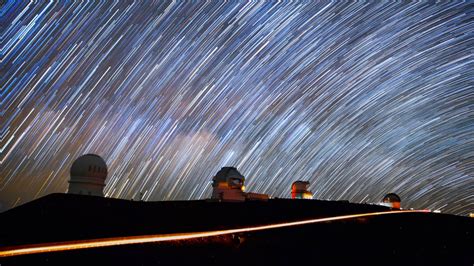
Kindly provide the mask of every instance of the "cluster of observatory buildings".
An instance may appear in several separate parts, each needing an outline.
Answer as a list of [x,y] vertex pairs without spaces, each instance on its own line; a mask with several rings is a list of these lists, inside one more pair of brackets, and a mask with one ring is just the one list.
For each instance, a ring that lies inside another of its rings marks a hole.
[[[107,177],[107,166],[104,160],[100,156],[93,154],[87,154],[78,158],[73,164],[70,170],[70,176],[68,194],[78,194],[104,197],[103,190],[105,186],[105,181]],[[235,167],[224,167],[216,173],[212,180],[212,195],[210,200],[214,201],[235,202],[240,202],[256,200],[261,201],[267,201],[270,197],[269,195],[249,192],[245,192],[245,178]],[[313,194],[308,189],[310,183],[306,181],[295,181],[291,187],[291,199],[313,199]],[[383,198],[381,204],[396,209],[400,209],[400,197],[394,193],[390,193]]]

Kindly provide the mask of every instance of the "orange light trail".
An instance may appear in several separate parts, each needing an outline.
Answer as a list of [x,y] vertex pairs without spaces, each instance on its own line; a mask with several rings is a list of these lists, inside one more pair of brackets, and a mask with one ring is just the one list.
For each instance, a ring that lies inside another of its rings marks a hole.
[[267,225],[233,229],[212,231],[183,233],[133,236],[84,240],[36,244],[8,247],[0,249],[0,257],[6,257],[42,253],[64,251],[82,249],[105,247],[120,245],[138,244],[169,241],[184,240],[197,238],[217,236],[229,234],[241,233],[280,228],[317,223],[342,220],[381,215],[408,213],[430,212],[425,210],[405,210],[403,211],[398,211],[378,212],[338,216],[305,220]]

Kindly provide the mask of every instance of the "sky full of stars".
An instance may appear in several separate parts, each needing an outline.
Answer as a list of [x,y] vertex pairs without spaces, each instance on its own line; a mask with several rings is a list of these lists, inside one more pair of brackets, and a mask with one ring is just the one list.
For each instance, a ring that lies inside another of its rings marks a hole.
[[82,154],[95,153],[104,158],[109,170],[105,194],[110,197],[151,201],[201,199],[210,197],[212,176],[223,166],[235,166],[246,178],[247,191],[266,193],[274,197],[289,197],[291,182],[307,179],[316,199],[377,203],[388,191],[400,194],[403,207],[439,209],[443,212],[463,215],[474,211],[474,6],[472,2],[411,3],[353,2],[300,2],[146,1],[140,2],[122,1],[52,2],[0,1],[0,87],[1,91],[0,122],[0,212],[51,193],[67,191],[70,165]]

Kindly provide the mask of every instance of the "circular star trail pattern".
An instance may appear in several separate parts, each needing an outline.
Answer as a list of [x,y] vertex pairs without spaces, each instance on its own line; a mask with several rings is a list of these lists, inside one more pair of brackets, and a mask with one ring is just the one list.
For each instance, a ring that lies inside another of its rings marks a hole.
[[308,179],[316,198],[377,203],[388,191],[400,194],[404,207],[440,209],[444,212],[464,215],[474,210],[474,143],[473,88],[474,6],[468,2],[425,3],[293,2],[289,3],[263,2],[243,3],[212,1],[142,2],[87,2],[71,3],[2,1],[0,13],[0,84],[1,88],[0,155],[0,209],[4,210],[50,193],[67,191],[70,166],[75,159],[84,153],[97,153],[106,160],[110,170],[105,191],[107,197],[152,200],[204,199],[211,195],[211,177],[223,166],[236,166],[246,178],[247,191],[266,193],[274,197],[289,197],[291,182]]

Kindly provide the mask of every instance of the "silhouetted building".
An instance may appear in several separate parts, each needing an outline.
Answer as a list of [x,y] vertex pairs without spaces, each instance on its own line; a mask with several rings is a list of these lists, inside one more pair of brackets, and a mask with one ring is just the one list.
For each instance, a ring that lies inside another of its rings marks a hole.
[[292,185],[291,190],[292,188],[291,193],[292,199],[311,199],[313,198],[313,194],[308,189],[308,187],[310,183],[306,181],[295,181]]
[[68,194],[77,194],[99,196],[104,197],[103,189],[105,186],[105,181],[107,177],[107,166],[104,160],[100,156],[93,154],[87,154],[79,157],[72,165],[70,171],[70,176]]
[[244,193],[245,188],[244,184],[245,180],[244,176],[234,167],[222,167],[216,174],[213,178],[213,182],[212,184],[213,190],[211,199],[223,201],[234,201],[257,200],[268,200],[269,196],[264,194],[252,193]]
[[396,209],[400,209],[401,205],[401,199],[397,194],[393,193],[389,193],[384,197],[382,201],[383,205]]

